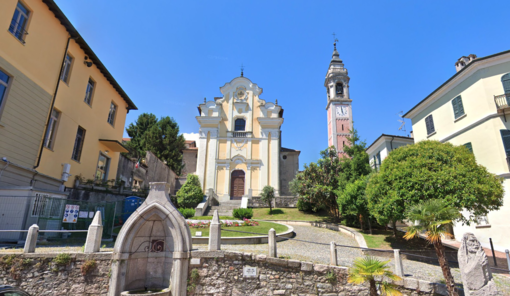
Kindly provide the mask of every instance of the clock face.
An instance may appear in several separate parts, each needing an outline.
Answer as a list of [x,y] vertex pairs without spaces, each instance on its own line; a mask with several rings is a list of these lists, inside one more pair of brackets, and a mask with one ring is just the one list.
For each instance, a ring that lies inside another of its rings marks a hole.
[[348,107],[346,106],[339,106],[336,108],[336,112],[337,116],[348,116]]

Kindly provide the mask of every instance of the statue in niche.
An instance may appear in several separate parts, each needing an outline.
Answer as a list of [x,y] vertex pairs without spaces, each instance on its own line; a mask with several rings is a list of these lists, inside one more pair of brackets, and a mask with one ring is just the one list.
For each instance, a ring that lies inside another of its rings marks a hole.
[[336,86],[336,93],[337,97],[339,95],[343,95],[343,84],[341,83],[337,83]]
[[499,295],[493,279],[486,254],[480,243],[472,233],[465,233],[462,239],[461,246],[458,251],[458,258],[465,296],[483,296]]

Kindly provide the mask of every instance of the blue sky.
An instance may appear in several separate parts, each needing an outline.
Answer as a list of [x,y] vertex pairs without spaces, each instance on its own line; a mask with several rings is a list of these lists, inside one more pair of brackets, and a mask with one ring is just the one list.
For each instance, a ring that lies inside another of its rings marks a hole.
[[[320,151],[327,147],[326,93],[323,83],[333,49],[333,31],[339,39],[338,50],[351,78],[350,93],[353,103],[354,126],[369,146],[381,133],[403,135],[399,130],[398,113],[410,109],[455,73],[455,63],[459,57],[473,53],[481,57],[510,49],[506,12],[510,11],[510,1],[282,1],[150,1],[56,0],[57,3],[140,110],[128,113],[126,126],[144,112],[173,117],[178,123],[182,133],[198,133],[197,106],[206,97],[210,99],[221,95],[219,88],[240,74],[241,63],[245,66],[244,75],[264,89],[261,97],[267,101],[277,101],[285,109],[281,146],[301,150],[300,165],[316,161]],[[411,129],[411,123],[407,121],[407,135]]]

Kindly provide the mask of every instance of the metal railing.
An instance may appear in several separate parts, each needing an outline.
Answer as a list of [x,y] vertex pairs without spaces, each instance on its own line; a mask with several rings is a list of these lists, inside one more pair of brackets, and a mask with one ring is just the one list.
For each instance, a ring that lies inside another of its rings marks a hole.
[[250,132],[233,132],[232,135],[235,138],[247,138],[249,133]]
[[505,94],[494,96],[494,99],[497,109],[501,109],[508,108],[510,107],[510,93],[506,94]]
[[23,25],[19,26],[21,25],[18,23],[11,23],[9,27],[9,31],[19,40],[24,44],[25,44],[25,38],[27,34],[28,36],[28,32],[24,29],[26,27]]

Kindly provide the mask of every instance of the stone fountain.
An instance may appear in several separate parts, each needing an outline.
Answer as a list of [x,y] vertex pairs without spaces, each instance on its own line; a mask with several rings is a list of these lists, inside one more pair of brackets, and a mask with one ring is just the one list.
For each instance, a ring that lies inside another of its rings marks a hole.
[[189,257],[192,247],[192,240],[190,231],[183,216],[178,211],[172,203],[168,194],[170,184],[162,182],[150,183],[150,191],[146,200],[129,218],[123,226],[117,238],[114,249],[110,283],[109,296],[129,295],[186,296]]

